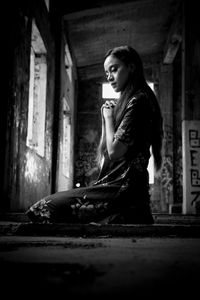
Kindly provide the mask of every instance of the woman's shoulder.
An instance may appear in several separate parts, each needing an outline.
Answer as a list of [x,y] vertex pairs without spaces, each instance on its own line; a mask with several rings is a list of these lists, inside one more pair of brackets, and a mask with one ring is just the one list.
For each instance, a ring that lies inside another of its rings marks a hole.
[[142,104],[143,103],[146,98],[147,100],[147,95],[145,91],[141,90],[140,90],[136,92],[131,98],[128,102],[127,108],[128,106],[128,108],[138,104]]

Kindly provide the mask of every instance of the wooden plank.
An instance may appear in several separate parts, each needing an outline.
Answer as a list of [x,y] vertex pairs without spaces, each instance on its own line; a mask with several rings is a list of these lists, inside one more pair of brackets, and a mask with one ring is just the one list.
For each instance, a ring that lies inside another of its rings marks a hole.
[[165,64],[169,64],[173,63],[173,61],[179,48],[180,44],[182,40],[182,27],[181,14],[179,13],[176,17],[170,28],[166,43],[164,49],[164,56],[163,63]]

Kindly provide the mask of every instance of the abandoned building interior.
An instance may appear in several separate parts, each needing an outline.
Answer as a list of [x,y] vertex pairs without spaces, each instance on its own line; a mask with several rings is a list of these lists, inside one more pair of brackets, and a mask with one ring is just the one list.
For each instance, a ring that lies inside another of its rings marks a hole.
[[[151,296],[155,299],[168,299],[174,296],[179,300],[182,296],[195,297],[199,294],[200,250],[200,91],[200,32],[198,6],[197,1],[177,0],[100,0],[93,1],[20,0],[14,1],[3,8],[3,14],[7,15],[6,39],[2,47],[5,51],[6,65],[4,76],[5,82],[2,86],[1,133],[1,174],[3,189],[0,205],[0,238],[1,292],[9,297],[12,293],[26,299],[33,295],[38,296],[40,287],[40,295],[55,292],[55,298],[60,299],[57,292],[62,292],[70,300],[75,295],[102,299],[105,295],[127,297],[133,295],[137,300]],[[146,80],[156,95],[162,111],[164,135],[163,146],[163,166],[158,174],[154,172],[152,157],[148,165],[151,200],[151,208],[156,222],[152,226],[126,224],[111,226],[103,226],[95,224],[60,224],[33,224],[27,220],[24,213],[30,205],[49,194],[74,188],[88,186],[97,176],[94,154],[98,144],[101,132],[101,120],[100,109],[104,100],[117,97],[108,88],[103,68],[103,58],[108,49],[121,45],[130,45],[138,51],[143,61]]]
[[199,214],[200,207],[200,103],[198,98],[200,93],[199,74],[199,28],[195,23],[195,7],[182,0],[117,1],[86,1],[69,5],[64,1],[21,1],[12,7],[11,15],[13,22],[10,23],[8,35],[7,50],[9,56],[7,76],[7,84],[5,88],[4,109],[2,113],[2,138],[1,169],[3,181],[3,198],[0,205],[4,212],[23,212],[27,207],[48,194],[80,186],[87,186],[96,176],[94,156],[100,134],[100,108],[105,98],[111,96],[105,95],[106,83],[102,62],[105,52],[110,48],[124,44],[129,44],[137,49],[143,60],[146,79],[156,94],[162,110],[164,125],[163,168],[159,174],[155,174],[150,162],[149,167],[151,194],[151,204],[153,213],[162,213]]

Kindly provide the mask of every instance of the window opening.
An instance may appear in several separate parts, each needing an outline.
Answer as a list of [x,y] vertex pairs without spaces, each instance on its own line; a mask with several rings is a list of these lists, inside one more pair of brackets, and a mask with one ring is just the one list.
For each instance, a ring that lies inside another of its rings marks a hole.
[[49,10],[49,0],[45,0],[45,2],[48,12]]
[[33,19],[32,26],[31,48],[30,59],[30,68],[29,91],[28,116],[28,125],[26,145],[37,152],[40,156],[44,156],[45,144],[45,128],[46,106],[46,94],[47,72],[47,59],[46,61],[47,52],[44,43],[37,27]]
[[[149,161],[148,167],[147,169],[149,173],[149,184],[154,184],[154,159],[152,153],[151,154]],[[147,83],[154,93],[155,93],[154,84],[155,83],[151,82],[147,81]]]
[[154,160],[153,155],[151,155],[149,161],[148,168],[147,168],[149,175],[149,184],[154,184]]
[[65,69],[69,77],[70,83],[72,82],[72,67],[73,65],[70,53],[69,48],[67,44],[65,44]]
[[119,95],[120,93],[115,92],[112,87],[109,83],[103,83],[102,86],[102,98],[105,99],[118,99],[119,97]]
[[71,119],[70,110],[69,106],[65,97],[63,97],[63,139],[62,143],[63,147],[62,158],[62,172],[65,177],[69,178],[70,176],[69,172],[70,168],[70,155],[71,141],[70,137],[71,133]]

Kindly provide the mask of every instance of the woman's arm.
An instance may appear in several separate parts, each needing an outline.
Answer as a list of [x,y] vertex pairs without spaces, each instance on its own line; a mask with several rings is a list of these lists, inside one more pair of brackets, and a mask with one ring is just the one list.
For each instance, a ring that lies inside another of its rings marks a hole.
[[116,160],[123,156],[126,152],[127,150],[127,146],[118,140],[115,140],[114,137],[114,130],[113,113],[114,107],[113,102],[109,101],[107,101],[103,106],[103,115],[105,122],[106,145],[107,147],[108,154],[111,160]]

